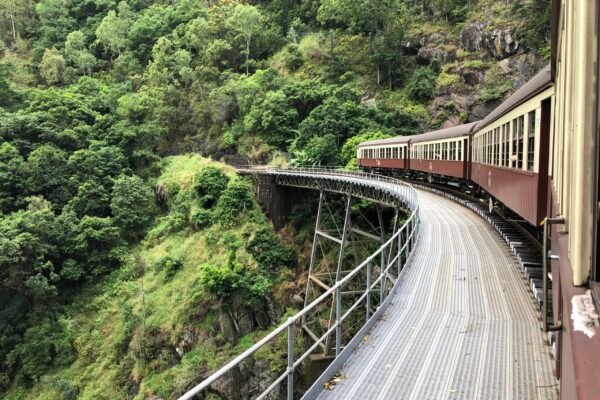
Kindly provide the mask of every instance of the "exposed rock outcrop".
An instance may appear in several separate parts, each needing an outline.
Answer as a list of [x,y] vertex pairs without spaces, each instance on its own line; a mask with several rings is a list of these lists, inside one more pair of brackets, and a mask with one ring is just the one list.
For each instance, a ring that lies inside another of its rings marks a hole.
[[503,29],[494,29],[486,32],[484,38],[485,47],[492,56],[497,59],[503,59],[509,56],[516,54],[519,49],[519,43],[511,26]]
[[457,58],[457,49],[453,43],[448,38],[447,32],[438,32],[427,36],[422,36],[419,40],[419,45],[417,51],[417,61],[421,64],[429,64],[431,61],[436,60],[442,63],[454,62]]
[[460,41],[461,45],[465,50],[470,51],[480,51],[484,50],[484,25],[480,22],[476,22],[467,24],[463,29],[460,34]]
[[514,87],[520,87],[534,76],[539,71],[547,65],[547,61],[541,57],[537,56],[533,53],[527,53],[518,55],[502,60],[498,63],[499,68],[510,78],[513,83]]
[[461,46],[466,50],[471,51],[487,51],[493,57],[497,59],[503,59],[517,53],[519,49],[519,42],[513,28],[509,26],[501,29],[497,28],[491,28],[480,22],[474,22],[466,25],[461,32],[460,37]]

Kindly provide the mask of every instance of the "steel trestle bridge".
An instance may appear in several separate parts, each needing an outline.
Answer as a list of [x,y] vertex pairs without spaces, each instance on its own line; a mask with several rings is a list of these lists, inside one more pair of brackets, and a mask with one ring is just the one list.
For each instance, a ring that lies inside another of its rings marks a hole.
[[[520,280],[514,257],[496,233],[474,213],[461,205],[437,195],[426,192],[402,181],[378,175],[324,168],[285,169],[248,167],[238,170],[243,174],[272,177],[277,185],[318,190],[320,195],[304,308],[257,343],[180,398],[189,399],[210,389],[211,385],[250,359],[257,351],[283,336],[287,336],[287,368],[275,380],[251,395],[257,399],[286,397],[291,400],[301,395],[295,387],[295,372],[315,351],[332,358],[331,364],[302,397],[307,399],[322,398],[387,399],[391,398],[436,399],[510,398],[529,399],[556,399],[556,382],[552,376],[551,360],[539,329],[539,318],[530,295]],[[357,227],[350,211],[353,198],[366,199],[376,203],[379,226],[371,233]],[[327,196],[333,192],[345,197],[340,226],[327,225]],[[351,257],[355,244],[365,241],[377,242],[379,248],[362,261]],[[305,351],[297,351],[298,336],[303,335],[311,340]],[[391,221],[384,221],[380,207],[394,209]],[[323,391],[324,385],[337,373],[336,387]],[[319,253],[328,242],[332,251]],[[385,233],[385,226],[391,227],[391,232]]]

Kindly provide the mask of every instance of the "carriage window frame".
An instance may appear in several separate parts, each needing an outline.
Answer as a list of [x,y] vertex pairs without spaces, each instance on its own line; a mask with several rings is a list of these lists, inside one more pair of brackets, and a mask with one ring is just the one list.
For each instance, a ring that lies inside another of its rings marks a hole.
[[512,167],[518,169],[518,154],[519,150],[518,133],[518,125],[517,118],[515,118],[512,122],[512,130],[513,134],[512,141],[512,150],[511,155]]
[[524,115],[517,117],[517,126],[518,140],[517,163],[517,169],[523,170],[524,153],[523,155],[524,149]]
[[509,128],[507,123],[506,123],[502,125],[502,164],[500,164],[504,167],[508,167],[509,153]]
[[528,145],[527,160],[526,169],[533,172],[535,164],[535,158],[536,126],[536,110],[528,112],[528,130],[527,135]]

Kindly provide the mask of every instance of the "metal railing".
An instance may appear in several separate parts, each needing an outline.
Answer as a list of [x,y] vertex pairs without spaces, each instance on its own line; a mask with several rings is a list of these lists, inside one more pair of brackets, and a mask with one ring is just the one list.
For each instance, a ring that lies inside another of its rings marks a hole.
[[[394,292],[399,280],[400,272],[409,261],[409,257],[416,244],[419,222],[419,208],[416,191],[410,184],[388,177],[356,171],[349,171],[333,167],[323,168],[263,168],[251,166],[237,168],[246,172],[251,171],[272,174],[298,174],[333,177],[362,184],[379,182],[383,189],[393,191],[410,210],[410,214],[403,225],[382,245],[372,254],[311,303],[291,317],[262,339],[178,399],[187,400],[209,388],[213,383],[222,378],[280,335],[287,331],[287,368],[265,389],[254,398],[263,399],[279,386],[283,381],[287,381],[287,399],[292,400],[294,396],[294,374],[298,367],[331,335],[335,335],[335,352],[336,358],[342,349],[343,324],[353,312],[364,306],[365,311],[363,328],[380,313],[372,311],[371,297],[378,294],[379,306],[384,305],[384,297]],[[335,301],[335,323],[296,359],[295,355],[296,336],[295,331],[296,326],[305,315],[328,301]],[[362,293],[347,309],[343,310],[341,301],[343,288],[352,284],[364,284],[358,278],[365,275],[366,279]],[[392,271],[396,273],[396,279],[392,288],[386,288],[386,279]],[[372,277],[373,273],[377,273],[372,267],[378,263],[378,259],[385,260],[380,266],[377,277]]]

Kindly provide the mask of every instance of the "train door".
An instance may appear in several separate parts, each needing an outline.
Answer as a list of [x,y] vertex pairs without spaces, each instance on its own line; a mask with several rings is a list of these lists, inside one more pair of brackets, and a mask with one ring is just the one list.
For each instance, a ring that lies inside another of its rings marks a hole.
[[551,110],[552,102],[550,98],[542,100],[541,107],[540,129],[539,166],[538,176],[539,176],[537,208],[537,221],[536,221],[538,228],[544,218],[549,215],[550,209],[548,203],[548,199],[550,180],[549,181],[550,143],[550,132],[552,120],[552,115]]

